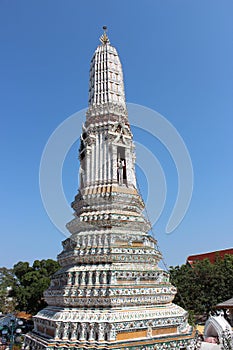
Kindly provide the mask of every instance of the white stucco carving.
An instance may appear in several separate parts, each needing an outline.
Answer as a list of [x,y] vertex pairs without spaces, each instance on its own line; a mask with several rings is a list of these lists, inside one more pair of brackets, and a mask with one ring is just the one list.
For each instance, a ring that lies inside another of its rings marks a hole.
[[[63,251],[57,256],[62,268],[52,278],[50,286],[44,295],[48,306],[34,317],[35,330],[25,338],[25,346],[31,349],[67,349],[68,347],[80,349],[86,348],[91,349],[105,348],[110,344],[116,344],[125,337],[127,341],[119,348],[132,349],[179,349],[192,344],[192,329],[188,324],[186,311],[172,303],[177,290],[169,282],[169,274],[157,267],[162,254],[157,249],[156,240],[148,234],[150,226],[143,214],[144,204],[136,188],[134,145],[125,103],[123,76],[120,60],[116,50],[110,43],[105,32],[91,62],[89,92],[89,106],[82,130],[79,153],[80,163],[80,187],[72,205],[76,216],[66,225],[72,236],[63,242]],[[142,343],[135,347],[131,344],[136,340]],[[168,333],[160,331],[165,328]]]

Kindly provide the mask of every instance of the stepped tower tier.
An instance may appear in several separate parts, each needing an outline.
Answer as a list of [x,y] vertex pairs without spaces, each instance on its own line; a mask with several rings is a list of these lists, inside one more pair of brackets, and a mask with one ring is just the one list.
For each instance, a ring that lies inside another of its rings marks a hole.
[[57,257],[62,268],[52,277],[50,286],[44,295],[48,306],[34,317],[35,328],[26,338],[25,349],[134,349],[192,349],[193,331],[187,321],[187,311],[172,303],[177,289],[169,282],[169,274],[157,266],[162,256],[157,248],[157,241],[148,233],[150,225],[143,215],[144,203],[137,190],[135,170],[135,150],[126,108],[122,68],[117,51],[111,44],[105,31],[91,61],[89,89],[89,105],[86,115],[86,121],[82,128],[79,153],[80,165],[79,178],[79,190],[72,204],[75,218],[66,225],[72,235],[63,242],[63,250]]
[[113,120],[114,123],[117,119],[119,122],[123,121],[128,124],[127,114],[124,89],[123,74],[120,60],[116,49],[110,45],[110,42],[105,32],[100,39],[102,45],[99,45],[96,50],[91,61],[89,85],[89,105],[86,124],[90,125],[94,121],[95,124],[98,120],[103,122]]

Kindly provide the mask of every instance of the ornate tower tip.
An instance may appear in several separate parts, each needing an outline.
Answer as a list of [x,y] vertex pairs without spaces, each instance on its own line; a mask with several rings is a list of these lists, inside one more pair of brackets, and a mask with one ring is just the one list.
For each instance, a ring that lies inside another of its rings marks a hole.
[[104,25],[103,27],[104,33],[100,38],[101,43],[104,45],[107,45],[105,44],[110,43],[109,39],[106,33],[107,31],[107,26]]

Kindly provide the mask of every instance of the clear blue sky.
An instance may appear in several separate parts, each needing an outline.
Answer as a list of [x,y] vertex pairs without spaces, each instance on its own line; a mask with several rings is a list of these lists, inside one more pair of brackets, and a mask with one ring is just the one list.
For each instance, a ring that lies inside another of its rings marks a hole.
[[[170,235],[164,234],[164,227],[171,212],[177,189],[177,175],[159,144],[155,144],[154,152],[161,162],[168,182],[168,197],[164,211],[155,228],[156,236],[167,265],[184,264],[187,255],[232,247],[233,219],[232,207],[233,189],[233,161],[232,157],[233,141],[233,20],[233,2],[225,0],[171,0],[119,1],[35,0],[0,0],[0,30],[1,52],[0,61],[1,165],[1,237],[0,266],[11,266],[20,260],[32,262],[36,259],[53,258],[61,251],[61,242],[64,238],[52,224],[43,207],[40,195],[38,178],[41,154],[49,137],[56,127],[70,115],[87,106],[89,65],[104,24],[108,25],[111,43],[117,48],[123,65],[127,101],[137,103],[158,111],[174,125],[183,138],[189,150],[193,163],[195,180],[192,201],[187,214],[178,228]],[[69,152],[63,171],[64,186],[68,202],[72,201],[77,189],[77,144]]]

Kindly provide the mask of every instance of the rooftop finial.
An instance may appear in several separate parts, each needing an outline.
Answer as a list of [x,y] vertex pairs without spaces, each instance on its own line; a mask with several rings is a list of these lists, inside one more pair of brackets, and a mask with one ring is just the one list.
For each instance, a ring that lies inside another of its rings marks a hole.
[[107,31],[107,26],[104,25],[103,27],[104,33],[100,38],[101,43],[104,45],[108,44],[106,43],[110,43],[110,42],[106,33]]

